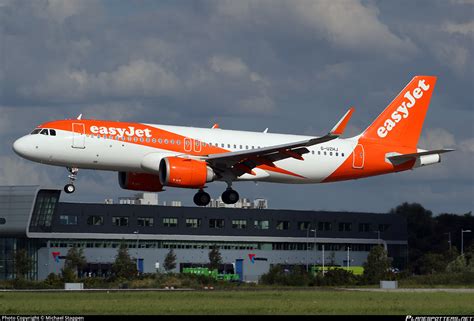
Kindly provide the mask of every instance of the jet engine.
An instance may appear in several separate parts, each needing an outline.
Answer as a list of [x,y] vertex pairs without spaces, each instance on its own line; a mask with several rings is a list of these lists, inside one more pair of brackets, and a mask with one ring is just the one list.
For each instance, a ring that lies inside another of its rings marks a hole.
[[186,188],[199,188],[204,187],[205,183],[213,181],[215,177],[214,171],[208,166],[206,162],[197,160],[175,157],[165,157],[160,161],[159,174],[160,183],[164,186],[168,186]]
[[145,173],[123,172],[118,173],[119,184],[122,189],[141,191],[155,192],[159,192],[163,190],[163,186],[160,182],[158,175],[149,174]]

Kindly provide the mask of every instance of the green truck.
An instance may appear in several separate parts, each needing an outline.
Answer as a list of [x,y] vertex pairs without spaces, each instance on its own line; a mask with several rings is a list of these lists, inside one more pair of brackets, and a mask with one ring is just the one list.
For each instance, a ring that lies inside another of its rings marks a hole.
[[209,268],[200,267],[197,267],[193,268],[183,268],[182,274],[183,273],[187,274],[202,275],[209,276],[217,280],[232,281],[239,281],[240,279],[239,275],[237,274],[219,274],[217,270],[216,269],[212,270],[207,269]]

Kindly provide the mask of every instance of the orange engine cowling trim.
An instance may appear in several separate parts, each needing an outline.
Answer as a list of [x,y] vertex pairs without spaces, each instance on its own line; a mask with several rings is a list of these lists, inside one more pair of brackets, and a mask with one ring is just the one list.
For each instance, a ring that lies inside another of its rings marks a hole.
[[122,189],[155,192],[159,192],[163,190],[163,186],[160,182],[158,175],[148,174],[144,173],[124,172],[119,172],[118,176],[119,180],[119,184]]
[[208,167],[206,162],[197,160],[174,157],[165,157],[160,161],[159,173],[160,183],[164,186],[187,188],[202,188],[206,182],[211,182],[214,178],[214,171],[209,167]]

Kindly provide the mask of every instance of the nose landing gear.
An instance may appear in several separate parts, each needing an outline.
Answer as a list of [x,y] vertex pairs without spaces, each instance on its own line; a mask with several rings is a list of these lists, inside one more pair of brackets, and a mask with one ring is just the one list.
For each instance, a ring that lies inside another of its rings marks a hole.
[[68,167],[67,169],[69,172],[68,178],[70,179],[70,183],[64,186],[64,191],[69,194],[73,193],[75,190],[74,182],[77,178],[77,174],[79,170],[78,168],[70,168]]

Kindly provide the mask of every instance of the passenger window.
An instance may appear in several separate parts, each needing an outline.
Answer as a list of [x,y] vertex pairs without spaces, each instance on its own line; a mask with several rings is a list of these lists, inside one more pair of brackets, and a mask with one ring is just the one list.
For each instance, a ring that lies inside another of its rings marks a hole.
[[344,157],[344,153],[341,153],[341,156]]
[[46,129],[42,129],[40,133],[40,134],[45,135],[49,135],[48,132],[48,130]]
[[234,143],[234,146],[233,144],[235,150],[237,147]]
[[336,152],[335,156],[339,156],[337,152]]
[[230,144],[226,145],[229,147],[227,148],[231,148],[231,145]]
[[322,152],[318,151],[318,155],[321,155],[321,153]]
[[330,156],[334,155],[332,154],[334,153],[330,152]]
[[240,145],[240,149],[242,149],[242,145]]
[[247,151],[249,148],[249,146],[247,144],[246,147]]

